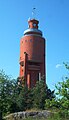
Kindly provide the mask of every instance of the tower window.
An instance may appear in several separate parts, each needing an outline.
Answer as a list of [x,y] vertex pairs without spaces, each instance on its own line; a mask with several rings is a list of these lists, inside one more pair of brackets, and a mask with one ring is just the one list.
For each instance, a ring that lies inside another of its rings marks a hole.
[[32,42],[32,39],[30,39],[30,42]]
[[27,40],[24,41],[27,42]]
[[40,66],[40,64],[36,62],[32,62],[28,61],[29,66],[30,65],[33,65]]
[[33,26],[35,27],[36,25],[34,22]]

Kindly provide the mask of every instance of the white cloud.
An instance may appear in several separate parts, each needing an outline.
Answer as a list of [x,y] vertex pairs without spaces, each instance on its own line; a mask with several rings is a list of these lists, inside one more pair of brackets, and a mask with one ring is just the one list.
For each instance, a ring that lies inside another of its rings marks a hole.
[[62,67],[62,65],[60,64],[56,64],[56,68]]

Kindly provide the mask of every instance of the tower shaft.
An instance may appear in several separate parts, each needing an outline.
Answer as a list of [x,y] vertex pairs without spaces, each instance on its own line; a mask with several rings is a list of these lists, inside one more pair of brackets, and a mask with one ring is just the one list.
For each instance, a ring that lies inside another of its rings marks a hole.
[[24,32],[24,36],[21,38],[20,43],[20,77],[24,77],[25,82],[28,88],[30,88],[34,87],[37,81],[41,79],[41,76],[45,75],[45,40],[42,36],[42,32],[39,30],[38,29],[38,23],[40,22],[34,19],[28,21],[29,27],[30,28],[25,31]]

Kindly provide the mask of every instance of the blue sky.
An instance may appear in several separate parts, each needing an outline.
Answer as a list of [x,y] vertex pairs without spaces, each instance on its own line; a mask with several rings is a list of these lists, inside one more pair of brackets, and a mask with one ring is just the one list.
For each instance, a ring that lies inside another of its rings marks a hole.
[[67,72],[64,66],[63,67],[63,62],[69,62],[69,0],[0,0],[0,69],[2,69],[4,70],[6,74],[10,75],[14,78],[17,78],[19,75],[19,62],[20,44],[20,39],[23,35],[24,29],[25,31],[28,27],[28,25],[27,21],[30,16],[31,19],[32,15],[32,8],[35,7],[36,7],[36,13],[35,17],[39,20],[39,28],[43,33],[43,35],[46,39],[46,65],[47,83],[49,87],[49,88],[54,89],[54,85],[59,81],[61,81],[63,76],[66,75]]

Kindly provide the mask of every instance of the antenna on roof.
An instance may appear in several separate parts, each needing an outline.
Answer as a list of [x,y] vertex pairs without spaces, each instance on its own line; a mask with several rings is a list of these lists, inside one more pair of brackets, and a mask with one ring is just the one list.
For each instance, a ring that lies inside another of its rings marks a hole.
[[35,19],[36,14],[36,10],[35,6],[32,10],[32,17]]

